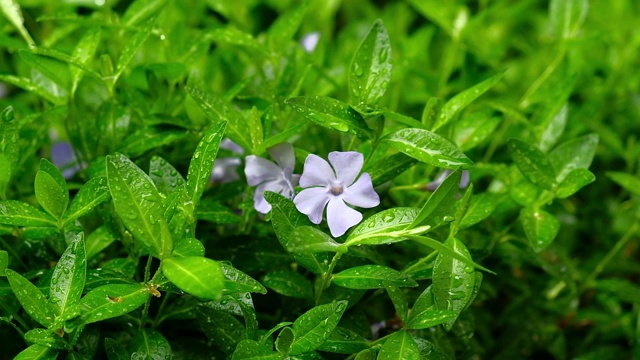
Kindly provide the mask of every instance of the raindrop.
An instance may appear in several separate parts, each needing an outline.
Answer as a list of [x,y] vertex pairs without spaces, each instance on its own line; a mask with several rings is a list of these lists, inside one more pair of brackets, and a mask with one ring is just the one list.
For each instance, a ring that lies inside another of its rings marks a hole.
[[379,61],[382,62],[386,61],[386,60],[388,57],[388,49],[386,48],[382,48],[379,54]]
[[464,271],[467,273],[472,273],[474,270],[474,268],[470,266],[465,266]]
[[355,63],[354,62],[353,68],[353,72],[355,76],[359,77],[363,76],[364,72],[362,68],[359,64]]

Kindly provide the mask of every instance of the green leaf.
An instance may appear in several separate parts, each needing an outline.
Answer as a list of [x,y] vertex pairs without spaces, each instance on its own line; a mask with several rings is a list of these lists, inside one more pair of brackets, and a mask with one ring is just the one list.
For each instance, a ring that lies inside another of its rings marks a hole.
[[196,213],[197,219],[210,222],[217,224],[235,224],[240,222],[240,217],[230,209],[224,205],[218,202],[207,199],[203,199],[197,204]]
[[496,129],[501,122],[502,118],[494,115],[491,111],[480,111],[464,116],[454,122],[454,132],[453,139],[455,144],[457,144],[461,151],[466,151],[474,148],[495,134]]
[[560,145],[548,154],[552,166],[555,171],[555,177],[558,182],[562,182],[574,169],[588,169],[591,164],[595,154],[599,140],[598,134],[589,134],[587,135],[572,139]]
[[205,189],[209,182],[215,159],[217,155],[220,143],[224,134],[227,123],[223,122],[213,126],[206,132],[196,148],[189,165],[186,186],[194,206],[198,203]]
[[6,276],[5,275],[5,271],[8,267],[8,264],[9,260],[7,251],[3,250],[0,250],[0,277]]
[[450,310],[442,310],[434,308],[429,309],[414,315],[410,321],[406,323],[405,328],[408,329],[415,329],[413,330],[430,328],[438,325],[447,323],[451,323],[456,320],[458,316],[458,312]]
[[198,324],[207,337],[219,348],[226,353],[231,353],[236,347],[239,342],[245,338],[245,329],[241,322],[227,312],[218,310],[203,306],[197,307],[198,320]]
[[301,315],[293,324],[293,330],[295,338],[290,348],[290,354],[295,355],[312,351],[316,349],[325,342],[335,328],[347,307],[347,301],[339,301],[328,304],[320,305],[315,307]]
[[149,175],[158,190],[162,193],[166,195],[171,193],[181,186],[185,184],[185,181],[181,174],[168,162],[159,156],[153,156],[150,162]]
[[[439,253],[435,261],[433,269],[433,281],[432,290],[436,307],[439,310],[447,310],[452,311],[458,314],[468,306],[473,297],[476,284],[476,277],[474,268],[444,253]],[[460,255],[471,260],[469,252],[463,242],[455,238],[449,238],[444,244]],[[450,330],[454,320],[444,323],[445,330]]]
[[293,330],[289,327],[284,327],[281,331],[276,340],[275,345],[277,351],[286,354],[289,352],[291,345],[294,340],[294,335]]
[[95,177],[86,182],[80,189],[73,199],[70,206],[64,215],[64,222],[69,223],[86,214],[91,211],[94,207],[110,198],[110,193],[108,185],[108,181],[106,177]]
[[[625,189],[633,194],[640,196],[640,178],[634,175],[626,173],[620,172],[607,172],[606,175],[619,185]],[[1,204],[0,207],[1,210]]]
[[424,107],[421,118],[421,124],[422,124],[421,128],[428,128],[432,127],[440,116],[440,114],[443,104],[442,98],[430,97]]
[[35,42],[31,37],[29,33],[24,26],[24,21],[20,7],[20,5],[14,0],[0,0],[0,8],[6,17],[12,25],[16,28],[27,43],[30,48],[35,47]]
[[387,293],[393,304],[397,314],[400,319],[404,322],[406,321],[408,313],[408,301],[407,296],[401,288],[393,285],[387,284],[385,287]]
[[355,332],[339,326],[337,326],[326,341],[317,350],[328,352],[346,354],[352,354],[363,350],[369,347],[369,344],[367,340],[359,334]]
[[358,225],[349,235],[344,245],[350,246],[363,244],[374,245],[388,244],[405,240],[406,238],[399,236],[391,236],[390,233],[406,229],[409,224],[413,223],[419,212],[418,208],[397,208],[384,210],[368,218]]
[[[300,213],[296,208],[292,201],[279,194],[268,191],[264,193],[265,199],[269,202],[272,207],[270,214],[274,231],[279,241],[285,249],[290,248],[291,239],[291,235],[295,229],[301,226],[312,226],[313,224],[309,221],[308,217]],[[328,263],[329,259],[326,253],[318,253],[296,252],[291,254],[295,260],[307,269],[317,275],[321,275],[328,270]]]
[[581,26],[584,22],[587,16],[589,8],[589,2],[586,0],[551,0],[549,6],[549,19],[555,36],[562,39],[568,39],[578,35]]
[[391,76],[392,65],[391,61],[392,55],[389,36],[385,27],[381,20],[377,19],[366,36],[362,41],[352,59],[349,70],[349,84],[350,92],[353,97],[353,101],[358,107],[363,106],[375,106],[383,96],[388,86]]
[[115,241],[115,238],[106,225],[103,225],[94,230],[91,234],[87,236],[85,240],[86,245],[86,258],[90,259],[98,254],[107,247]]
[[69,90],[71,86],[71,75],[68,64],[60,60],[47,56],[42,55],[35,53],[30,50],[20,50],[19,53],[20,57],[31,67],[44,75],[62,89]]
[[131,26],[139,23],[152,16],[159,14],[165,7],[167,0],[135,0],[130,4],[122,17],[121,21],[127,25]]
[[222,295],[222,291],[224,287],[224,275],[220,265],[215,261],[204,257],[190,256],[192,257],[172,258],[164,259],[162,263],[162,270],[164,275],[174,284],[184,291],[195,296],[206,299],[218,299]]
[[119,342],[110,338],[105,338],[104,343],[105,351],[109,360],[130,360],[131,358],[129,353],[125,349],[123,345]]
[[123,142],[120,151],[132,157],[141,155],[150,150],[156,149],[176,142],[184,138],[187,134],[182,130],[170,130],[164,129],[159,126],[147,126],[136,131],[128,136]]
[[460,223],[460,228],[463,229],[476,224],[489,217],[493,212],[502,199],[502,196],[494,193],[483,193],[479,194],[474,194],[470,200],[469,206],[465,214]]
[[273,290],[278,293],[289,297],[300,298],[306,298],[310,299],[313,298],[313,290],[310,282],[302,275],[296,272],[288,270],[275,270],[264,275],[261,280],[261,283],[268,288]]
[[520,217],[526,236],[535,252],[540,252],[550,245],[557,235],[559,230],[560,224],[556,217],[545,211],[538,209],[528,207],[521,210]]
[[477,84],[472,87],[461,92],[446,102],[441,109],[439,117],[435,125],[433,126],[432,131],[435,131],[450,122],[456,114],[490,89],[501,79],[505,72],[501,72]]
[[80,300],[84,287],[86,276],[87,266],[84,237],[84,233],[81,232],[73,239],[54,268],[50,284],[50,291],[49,300],[58,311],[59,314],[64,317]]
[[419,13],[442,28],[450,35],[452,35],[454,31],[454,22],[457,14],[456,13],[458,8],[454,3],[444,2],[437,0],[409,0],[410,4],[414,6]]
[[47,214],[37,209],[26,203],[14,200],[6,200],[4,201],[0,201],[0,223],[9,225],[20,226],[49,227],[56,226],[56,222],[54,218]]
[[19,353],[13,360],[55,360],[58,355],[58,351],[51,349],[50,347],[38,344],[35,344],[30,346],[26,349]]
[[419,161],[402,153],[397,153],[381,159],[371,164],[367,163],[362,172],[367,172],[371,177],[374,187],[381,185],[386,182],[394,179],[407,170],[412,167]]
[[[101,40],[101,36],[102,32],[101,27],[89,27],[73,50],[72,59],[77,63],[85,66],[89,64],[91,60],[94,56]],[[75,66],[71,66],[70,69],[72,76],[72,94],[74,93],[84,74],[83,70]]]
[[53,324],[55,315],[55,310],[48,302],[46,298],[39,289],[28,280],[16,272],[8,268],[5,273],[10,284],[12,290],[25,311],[35,320],[43,326],[48,327]]
[[118,60],[115,73],[112,80],[112,84],[114,84],[127,67],[139,49],[151,33],[155,25],[157,18],[156,16],[149,18],[139,30],[136,30],[134,34],[128,38],[128,40]]
[[550,161],[541,151],[534,146],[518,139],[508,139],[507,144],[511,157],[518,168],[526,178],[534,184],[546,190],[553,190],[556,186],[555,177],[553,173],[553,169]]
[[72,321],[73,325],[78,326],[116,317],[126,314],[136,309],[147,301],[150,295],[149,289],[139,284],[109,284],[97,288],[87,293],[80,301],[79,305],[81,313],[80,317]]
[[426,225],[434,228],[444,222],[444,218],[450,214],[453,205],[455,201],[455,197],[458,193],[462,174],[462,170],[456,170],[447,176],[444,181],[440,184],[429,198],[416,217],[408,227],[409,228],[414,228],[421,225]]
[[146,246],[151,248],[153,255],[162,258],[170,255],[173,248],[173,241],[163,214],[162,198],[156,189],[151,180],[145,173],[126,157],[121,154],[107,156],[107,175],[109,188],[116,211],[129,231]]
[[407,128],[399,130],[385,136],[381,141],[385,142],[392,147],[405,154],[420,161],[442,168],[453,169],[460,166],[464,169],[472,168],[473,162],[452,143],[448,140],[436,134],[424,129]]
[[416,343],[411,335],[404,330],[400,330],[391,336],[386,340],[379,353],[377,360],[400,360],[413,359],[417,360],[420,359],[420,352]]
[[265,287],[257,281],[246,274],[230,265],[220,262],[219,264],[221,267],[225,277],[224,294],[237,293],[242,293],[251,292],[263,294],[268,293]]
[[67,102],[66,97],[60,94],[54,95],[46,89],[43,85],[28,78],[23,77],[19,77],[11,75],[4,75],[0,74],[0,81],[9,84],[19,87],[31,93],[35,94],[52,103],[56,105],[63,105]]
[[556,193],[556,198],[566,198],[576,193],[580,189],[596,180],[595,175],[588,170],[583,168],[579,168],[571,171],[560,184]]
[[332,282],[339,286],[354,289],[370,289],[383,288],[387,285],[392,285],[400,287],[410,287],[417,286],[417,283],[408,276],[388,267],[379,265],[364,265],[350,268],[342,271],[332,276]]
[[198,257],[203,257],[205,253],[205,249],[203,244],[198,239],[190,237],[186,237],[178,240],[176,243],[172,256],[177,257],[189,257],[193,256]]
[[285,103],[310,120],[321,126],[341,132],[353,134],[362,138],[372,138],[372,132],[367,125],[361,115],[347,104],[332,98],[321,96],[303,96],[286,99]]
[[245,339],[238,343],[237,347],[233,354],[232,360],[280,360],[284,359],[285,355],[280,353],[277,353],[271,350],[269,346],[263,345],[256,341],[250,340]]
[[[544,126],[540,136],[539,147],[543,152],[547,152],[558,140],[562,135],[566,126],[568,109],[568,106],[563,98],[558,99],[554,97],[555,98],[550,99],[551,104],[547,104],[548,110],[542,114],[546,115],[541,119],[542,123],[538,127]],[[559,109],[555,114],[549,113],[559,107]],[[558,100],[562,100],[561,104]]]
[[204,91],[188,86],[184,88],[203,111],[207,119],[213,124],[219,124],[222,122],[227,122],[226,134],[229,138],[239,145],[244,149],[251,149],[252,145],[250,135],[251,131],[248,127],[247,123],[243,117],[241,112],[237,111],[228,101],[221,97],[211,93],[205,93]]
[[67,207],[69,199],[69,195],[66,187],[61,188],[51,175],[42,171],[38,171],[35,180],[35,194],[38,201],[43,208],[57,219],[61,219]]
[[287,251],[292,253],[301,252],[309,252],[313,253],[318,252],[338,252],[341,244],[338,243],[322,231],[310,226],[301,226],[294,229],[289,236],[289,241],[287,244]]
[[132,350],[131,358],[134,359],[172,360],[173,356],[170,344],[166,339],[159,331],[151,329],[141,329],[140,331],[136,331],[136,334],[131,341],[130,349]]
[[0,199],[6,199],[6,192],[10,182],[13,170],[12,169],[12,165],[4,154],[0,153]]
[[29,331],[24,334],[25,340],[29,343],[42,345],[52,349],[56,349],[61,350],[70,349],[71,347],[64,339],[57,334],[50,330],[38,328]]
[[292,41],[293,37],[300,27],[304,18],[306,12],[309,6],[310,1],[303,1],[300,5],[293,8],[278,16],[269,29],[267,33],[269,43],[270,43],[272,51],[281,51],[287,48],[287,45]]

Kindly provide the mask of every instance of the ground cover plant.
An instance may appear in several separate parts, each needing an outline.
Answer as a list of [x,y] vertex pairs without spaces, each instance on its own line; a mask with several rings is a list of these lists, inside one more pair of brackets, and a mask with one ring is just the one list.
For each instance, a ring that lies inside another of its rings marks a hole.
[[635,22],[640,6],[635,0],[350,1],[0,0],[0,357],[23,359],[474,359],[640,359],[640,270],[638,241],[640,208],[640,80],[640,33]]

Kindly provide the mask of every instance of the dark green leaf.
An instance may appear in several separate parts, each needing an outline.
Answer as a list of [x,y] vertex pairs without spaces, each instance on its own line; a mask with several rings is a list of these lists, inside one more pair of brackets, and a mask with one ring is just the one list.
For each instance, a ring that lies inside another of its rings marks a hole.
[[75,325],[82,325],[116,317],[126,314],[134,310],[146,302],[150,295],[149,290],[144,286],[137,284],[111,284],[99,287],[87,293],[80,301],[79,305],[81,313],[80,317],[71,321]]
[[86,182],[80,189],[73,199],[70,206],[64,215],[64,222],[69,223],[86,214],[99,204],[107,200],[111,196],[108,185],[108,181],[106,177],[95,177]]
[[344,270],[332,276],[332,282],[339,286],[354,289],[368,289],[383,288],[387,285],[391,285],[401,287],[410,287],[417,286],[417,283],[407,276],[395,270],[385,266],[377,265],[362,265]]
[[284,359],[285,355],[280,353],[275,352],[271,350],[269,346],[263,345],[256,341],[250,340],[242,340],[237,346],[233,354],[232,360],[280,360]]
[[264,286],[250,276],[231,266],[224,263],[219,263],[226,278],[224,289],[225,294],[235,293],[256,292],[254,293],[266,294],[267,291]]
[[324,127],[336,130],[340,132],[350,133],[362,138],[369,138],[373,135],[361,115],[347,104],[332,98],[321,96],[313,96],[309,97],[305,96],[286,99],[286,103],[295,110],[303,115],[308,119]]
[[595,175],[588,170],[582,168],[578,168],[571,171],[560,184],[556,193],[556,198],[566,198],[572,195],[585,186],[595,181],[596,180]]
[[113,235],[106,226],[102,226],[94,230],[90,235],[86,237],[85,241],[86,245],[86,258],[90,259],[99,253],[115,241],[115,237]]
[[8,267],[8,255],[7,251],[3,250],[0,250],[0,277],[5,276],[5,271]]
[[3,201],[0,201],[0,223],[9,225],[22,226],[32,226],[47,227],[56,226],[56,222],[54,218],[47,214],[37,209],[26,203],[14,200],[7,200]]
[[328,304],[320,305],[315,307],[300,316],[293,324],[293,329],[295,336],[294,342],[291,344],[290,353],[295,355],[313,351],[323,344],[333,331],[347,307],[347,301],[339,301]]
[[216,310],[207,307],[201,306],[198,309],[198,324],[208,338],[216,344],[216,346],[226,353],[231,353],[236,347],[239,342],[245,338],[245,329],[241,322],[236,319],[235,317],[224,311]]
[[185,183],[185,181],[181,174],[168,162],[159,156],[153,156],[150,162],[149,175],[158,190],[163,194],[168,195]]
[[140,129],[129,135],[123,142],[120,151],[132,157],[139,156],[147,152],[147,151],[159,148],[163,146],[171,144],[180,140],[186,136],[185,132],[181,130],[170,130],[162,129],[157,126],[149,126]]
[[387,293],[393,304],[395,309],[396,309],[396,313],[403,322],[405,322],[407,318],[408,312],[408,301],[407,296],[402,289],[398,287],[393,285],[387,284],[385,287]]
[[[606,172],[608,177],[628,191],[636,195],[640,195],[640,178],[631,174],[620,172]],[[1,210],[1,204],[0,207]]]
[[399,151],[411,157],[423,162],[442,168],[454,169],[459,166],[465,169],[473,167],[473,162],[454,145],[448,140],[438,135],[427,130],[421,129],[409,128],[399,130],[385,136],[382,140]]
[[5,273],[10,284],[12,290],[25,311],[35,320],[43,326],[48,327],[52,325],[54,321],[55,311],[51,304],[47,300],[40,290],[28,280],[13,270],[7,269]]
[[264,275],[261,280],[261,283],[268,288],[273,290],[278,293],[289,297],[302,298],[313,298],[313,290],[310,281],[300,274],[289,270],[275,270]]
[[192,295],[206,299],[217,299],[222,295],[222,291],[224,287],[224,274],[219,264],[215,261],[204,257],[190,256],[191,257],[173,258],[168,258],[162,261],[162,270],[165,276],[174,284],[184,291]]
[[104,343],[105,350],[109,360],[130,360],[131,358],[129,353],[125,349],[123,345],[119,342],[110,338],[105,338]]
[[363,171],[368,173],[371,177],[374,186],[379,186],[386,182],[394,179],[417,163],[417,160],[402,153],[398,153],[379,160],[371,164],[365,164]]
[[455,197],[458,193],[462,174],[462,170],[456,170],[447,176],[445,179],[437,188],[427,201],[411,224],[407,228],[414,228],[421,225],[426,225],[432,228],[436,227],[444,222],[444,217],[449,216],[452,207],[455,201]]
[[59,335],[49,330],[37,328],[29,331],[25,333],[24,337],[28,343],[42,345],[52,349],[56,349],[61,350],[70,349],[70,345]]
[[50,291],[49,300],[63,317],[78,303],[83,292],[86,277],[87,265],[85,248],[84,233],[79,233],[71,242],[54,268],[50,284]]
[[397,332],[387,339],[381,349],[378,356],[377,360],[391,360],[420,359],[420,352],[417,345],[412,336],[405,331],[402,330]]
[[287,244],[287,251],[294,253],[301,252],[337,252],[341,244],[338,243],[325,233],[311,226],[301,226],[294,229],[289,236],[289,241]]
[[550,161],[541,151],[534,146],[518,139],[510,139],[507,143],[510,154],[517,167],[528,180],[540,187],[547,190],[552,190],[556,186],[555,177],[553,173],[553,169]]
[[36,344],[32,345],[18,354],[13,360],[55,360],[58,354],[58,351],[52,349],[47,346]]
[[350,246],[364,244],[373,245],[388,244],[400,241],[407,239],[402,237],[391,237],[389,233],[406,229],[408,225],[414,221],[419,212],[418,208],[397,208],[384,210],[368,218],[358,225],[349,235],[344,245]]
[[557,218],[553,215],[543,210],[528,207],[521,210],[520,215],[520,219],[524,228],[527,237],[534,251],[539,252],[548,247],[555,238],[559,230],[560,224]]
[[555,177],[558,182],[562,182],[574,169],[588,169],[591,164],[594,157],[599,140],[598,134],[589,134],[568,141],[560,145],[549,153],[549,158],[556,175]]
[[196,206],[199,201],[203,193],[205,188],[208,184],[221,141],[227,124],[223,122],[212,127],[204,134],[195,151],[190,162],[187,177],[187,190],[191,196],[191,200]]
[[292,344],[294,340],[294,334],[290,327],[284,327],[281,331],[276,340],[275,344],[276,350],[284,354],[288,353]]
[[13,170],[12,169],[12,165],[4,154],[0,153],[0,199],[6,199],[6,192],[10,182]]
[[136,359],[170,360],[174,358],[171,350],[171,346],[164,336],[158,331],[151,329],[142,329],[141,331],[137,331],[135,337],[132,339],[130,347],[132,351],[131,358]]
[[367,340],[359,334],[343,327],[337,326],[326,341],[317,349],[321,351],[345,354],[353,354],[368,348],[369,345]]

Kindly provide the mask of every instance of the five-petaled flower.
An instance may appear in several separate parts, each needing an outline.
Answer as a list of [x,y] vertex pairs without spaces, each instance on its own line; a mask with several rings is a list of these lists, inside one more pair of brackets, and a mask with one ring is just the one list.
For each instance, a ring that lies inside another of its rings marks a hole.
[[268,151],[272,158],[276,160],[277,165],[271,161],[258,156],[252,155],[246,157],[245,173],[249,186],[257,186],[254,195],[254,208],[259,212],[265,214],[271,210],[271,206],[264,197],[263,192],[270,191],[278,193],[290,199],[293,198],[294,190],[300,176],[292,174],[295,164],[295,157],[292,145],[288,143],[282,143],[268,149]]
[[295,205],[300,212],[308,216],[312,223],[319,224],[322,220],[324,208],[327,207],[327,221],[332,236],[337,237],[342,235],[350,228],[362,221],[362,214],[347,205],[369,208],[377,206],[380,202],[379,195],[375,192],[369,173],[364,173],[355,181],[363,166],[364,161],[363,154],[356,152],[330,152],[328,158],[330,163],[316,155],[311,154],[306,158],[302,175],[300,179],[300,186],[304,188],[294,199]]

